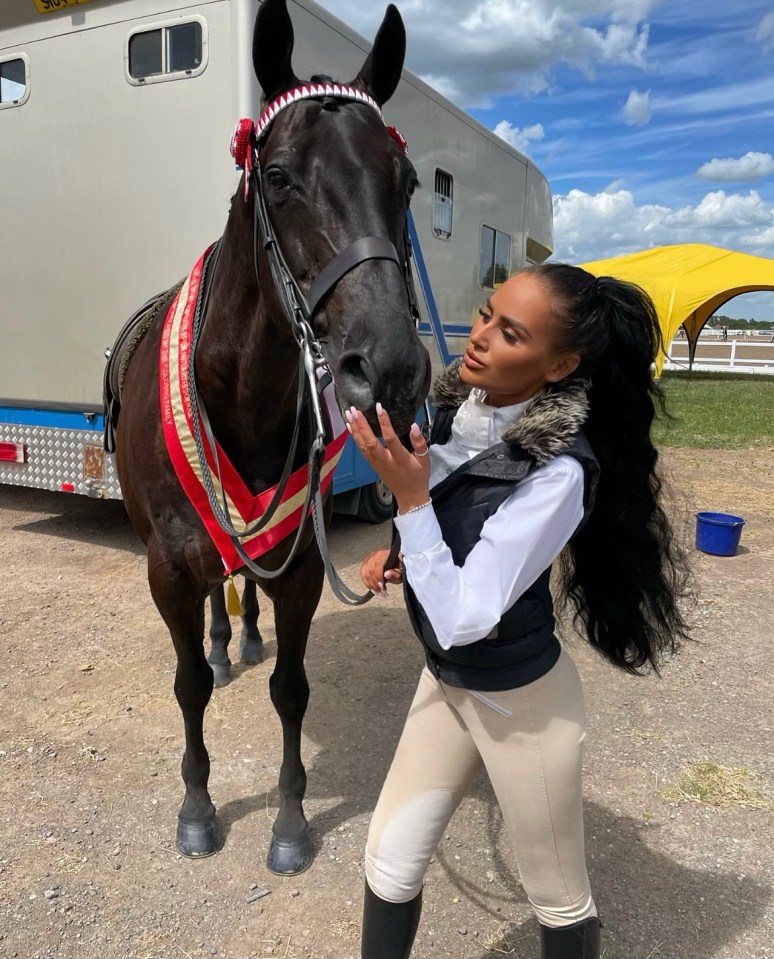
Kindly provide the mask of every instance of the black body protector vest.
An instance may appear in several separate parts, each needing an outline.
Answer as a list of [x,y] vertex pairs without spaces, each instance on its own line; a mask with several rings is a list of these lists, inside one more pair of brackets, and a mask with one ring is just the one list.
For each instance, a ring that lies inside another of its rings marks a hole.
[[[413,629],[425,648],[428,666],[435,676],[450,685],[481,691],[493,691],[513,688],[533,682],[551,669],[560,655],[560,645],[554,633],[553,602],[549,587],[551,567],[548,567],[504,614],[490,634],[478,641],[446,650],[440,646],[432,626],[410,586],[405,582],[406,604]],[[444,539],[451,551],[455,565],[462,566],[468,554],[478,541],[485,522],[511,494],[515,486],[538,467],[552,458],[529,451],[517,442],[508,441],[496,444],[462,465],[432,489],[432,502]],[[560,452],[574,457],[584,469],[584,514],[578,529],[584,524],[593,507],[599,472],[598,463],[584,434],[578,429],[562,438]],[[430,443],[443,444],[450,440],[452,423],[458,409],[439,409],[434,419]],[[521,419],[531,415],[531,406]],[[549,420],[538,425],[556,425]],[[548,404],[543,401],[540,416]]]

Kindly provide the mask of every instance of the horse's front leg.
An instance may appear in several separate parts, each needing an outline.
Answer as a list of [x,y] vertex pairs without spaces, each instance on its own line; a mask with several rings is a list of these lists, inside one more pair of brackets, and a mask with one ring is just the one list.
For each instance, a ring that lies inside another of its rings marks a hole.
[[152,540],[149,550],[149,584],[154,601],[171,633],[177,659],[174,691],[183,716],[185,736],[185,749],[181,769],[185,790],[185,798],[178,815],[176,845],[181,854],[191,857],[205,857],[217,851],[215,809],[208,792],[210,763],[203,736],[203,717],[213,689],[213,674],[204,654],[204,597],[184,574],[171,562],[162,556]]
[[311,546],[272,591],[277,639],[277,661],[270,682],[271,698],[283,726],[283,758],[279,781],[280,804],[267,859],[268,868],[277,874],[294,874],[304,871],[312,862],[311,837],[302,804],[306,788],[306,774],[301,758],[301,729],[310,693],[304,666],[304,657],[310,625],[321,594],[324,570],[316,546]]

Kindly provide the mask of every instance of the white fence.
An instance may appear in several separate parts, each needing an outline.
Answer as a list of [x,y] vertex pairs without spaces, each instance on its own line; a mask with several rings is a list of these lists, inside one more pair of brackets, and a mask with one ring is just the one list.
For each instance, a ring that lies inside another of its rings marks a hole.
[[[735,339],[709,342],[699,339],[693,369],[699,371],[731,371],[741,373],[753,373],[774,375],[774,343],[742,342]],[[688,345],[685,339],[674,339],[670,345],[664,366],[664,370],[687,370],[689,366],[688,359]]]

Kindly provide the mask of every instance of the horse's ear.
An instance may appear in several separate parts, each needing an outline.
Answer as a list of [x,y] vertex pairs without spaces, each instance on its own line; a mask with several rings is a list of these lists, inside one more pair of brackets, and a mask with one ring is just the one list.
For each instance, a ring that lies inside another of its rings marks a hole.
[[257,13],[254,30],[252,51],[254,70],[266,98],[270,100],[299,83],[292,69],[291,61],[294,43],[294,35],[292,23],[287,10],[286,0],[263,0]]
[[372,49],[354,82],[358,84],[373,96],[380,105],[386,103],[395,91],[401,76],[406,48],[406,34],[402,18],[397,8],[390,4],[374,41]]

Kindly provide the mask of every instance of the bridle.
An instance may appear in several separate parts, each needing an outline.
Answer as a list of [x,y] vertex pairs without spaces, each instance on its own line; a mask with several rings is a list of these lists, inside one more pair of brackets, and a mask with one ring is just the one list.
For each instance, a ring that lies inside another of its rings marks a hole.
[[[239,120],[231,140],[231,153],[238,167],[244,169],[244,201],[248,200],[251,185],[254,193],[254,266],[259,283],[259,248],[265,251],[277,297],[299,350],[298,388],[294,429],[286,461],[274,496],[259,520],[241,533],[233,525],[223,484],[214,437],[206,411],[197,394],[193,362],[189,371],[189,391],[198,404],[202,427],[207,437],[223,495],[221,503],[213,485],[197,417],[193,416],[193,430],[205,487],[213,514],[222,530],[229,536],[240,559],[253,574],[270,580],[284,574],[296,555],[310,510],[317,542],[331,589],[338,598],[349,605],[359,606],[373,598],[371,591],[360,596],[343,583],[330,560],[323,516],[320,476],[324,456],[326,431],[320,401],[322,390],[332,382],[332,375],[313,328],[315,316],[324,301],[344,276],[364,262],[373,259],[391,260],[402,270],[412,317],[417,325],[420,318],[411,266],[412,250],[407,223],[404,230],[405,258],[402,262],[390,238],[382,236],[362,236],[333,258],[321,271],[304,295],[286,262],[267,211],[260,166],[260,151],[272,122],[281,111],[301,100],[321,98],[364,103],[384,120],[378,103],[365,92],[352,86],[326,83],[309,83],[286,92],[267,105],[256,123],[249,119]],[[296,457],[302,413],[306,408],[313,437],[308,456],[308,482],[300,522],[288,557],[278,570],[266,570],[250,559],[239,540],[254,536],[270,521],[281,501]],[[211,283],[204,282],[207,272],[215,270],[220,252],[220,240],[205,262],[202,282],[194,315],[191,354],[194,353],[205,316]],[[405,152],[407,143],[395,128],[386,128]]]

